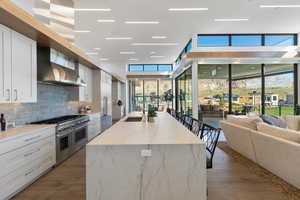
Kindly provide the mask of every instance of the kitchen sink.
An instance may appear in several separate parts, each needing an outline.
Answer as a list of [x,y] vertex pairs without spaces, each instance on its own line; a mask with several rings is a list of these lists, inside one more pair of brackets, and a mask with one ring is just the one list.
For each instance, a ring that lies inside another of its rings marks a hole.
[[142,121],[142,117],[129,117],[124,121],[127,122],[138,122]]

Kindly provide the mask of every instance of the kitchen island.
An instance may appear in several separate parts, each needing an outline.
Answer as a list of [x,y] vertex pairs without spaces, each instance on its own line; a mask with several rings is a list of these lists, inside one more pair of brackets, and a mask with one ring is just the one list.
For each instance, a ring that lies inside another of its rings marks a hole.
[[206,200],[206,155],[205,144],[175,119],[167,113],[159,113],[154,123],[136,122],[129,122],[125,119],[119,122],[89,143],[86,149],[86,168],[87,200]]

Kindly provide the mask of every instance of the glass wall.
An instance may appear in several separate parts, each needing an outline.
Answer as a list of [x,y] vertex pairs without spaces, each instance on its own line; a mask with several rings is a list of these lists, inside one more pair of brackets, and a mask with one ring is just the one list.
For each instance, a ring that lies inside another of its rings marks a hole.
[[153,105],[157,105],[158,103],[158,93],[157,88],[158,90],[157,80],[144,80],[144,98],[146,107],[147,109],[149,104]]
[[173,69],[173,65],[171,64],[158,64],[160,65],[154,64],[130,64],[128,67],[128,71],[132,72],[145,71],[151,72],[160,71],[172,71]]
[[[210,118],[219,118],[224,117],[228,113],[239,115],[244,115],[250,112],[254,112],[258,114],[268,114],[278,116],[293,115],[295,111],[295,106],[298,102],[295,98],[295,81],[298,79],[293,64],[271,64],[267,65],[259,64],[243,64],[221,65],[212,65],[198,65],[198,93],[199,119]],[[180,90],[186,85],[181,83],[182,79],[186,81],[185,76],[181,75],[177,80]],[[185,110],[186,101],[184,98],[178,108]]]
[[135,81],[131,81],[132,95],[132,109],[135,111],[142,111],[144,107],[144,103],[143,90],[144,85],[142,80],[133,80]]
[[262,110],[261,103],[262,82],[261,73],[261,65],[248,65],[242,64],[240,65],[232,65],[232,112],[235,114],[245,114],[249,112],[255,112],[260,115]]
[[198,37],[197,42],[197,46],[202,47],[214,47],[219,46],[217,47],[230,46],[241,46],[239,47],[248,46],[297,46],[297,34],[224,34],[226,35],[219,34],[209,35],[205,35],[200,34]]
[[223,118],[228,113],[229,105],[229,74],[229,65],[198,65],[198,99],[199,119],[210,118]]
[[188,69],[179,76],[176,79],[176,111],[179,112],[183,113],[187,115],[192,115],[192,69],[191,67]]
[[[147,110],[149,104],[154,105],[157,109],[159,111],[165,111],[168,107],[171,108],[173,107],[172,102],[173,104],[173,99],[172,97],[173,95],[172,80],[168,79],[166,80],[130,80],[129,83],[129,87],[130,107],[130,111],[140,111]],[[166,94],[172,94],[167,96],[169,98],[165,98]]]
[[294,66],[290,64],[282,65],[277,64],[275,65],[265,65],[264,72],[265,70],[265,113],[278,116],[293,115],[294,113],[294,75],[293,70],[294,72]]

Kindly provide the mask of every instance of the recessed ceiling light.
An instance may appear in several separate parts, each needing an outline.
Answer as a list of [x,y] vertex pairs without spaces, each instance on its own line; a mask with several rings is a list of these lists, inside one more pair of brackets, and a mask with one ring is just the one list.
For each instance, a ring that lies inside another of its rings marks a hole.
[[90,33],[92,31],[88,30],[76,30],[73,32],[78,33]]
[[177,43],[132,43],[133,46],[176,46],[179,44]]
[[102,49],[100,48],[94,48],[94,50],[100,51]]
[[98,55],[98,52],[86,52],[87,55]]
[[170,8],[167,10],[172,11],[206,11],[209,9],[207,8]]
[[238,18],[234,19],[216,19],[213,21],[220,22],[230,22],[243,21],[247,21],[250,19],[242,18],[236,19]]
[[132,61],[138,61],[140,59],[134,58],[130,58],[127,60]]
[[166,36],[152,36],[152,39],[166,39],[168,37]]
[[125,21],[125,24],[158,24],[161,22],[155,21]]
[[129,37],[108,37],[104,39],[108,40],[130,40],[133,38]]
[[97,21],[97,22],[102,23],[112,23],[116,21],[113,19],[100,19],[98,20]]
[[260,8],[300,8],[300,5],[260,5]]
[[73,10],[78,11],[98,11],[105,12],[109,12],[112,10],[109,8],[102,8],[98,9],[94,8],[76,8]]
[[154,51],[150,52],[150,54],[157,54],[155,53],[157,52]]
[[150,58],[164,58],[166,56],[150,56]]
[[100,61],[108,61],[110,59],[106,58],[100,58]]
[[120,52],[120,54],[128,55],[132,55],[137,53],[133,51],[122,51],[124,52]]

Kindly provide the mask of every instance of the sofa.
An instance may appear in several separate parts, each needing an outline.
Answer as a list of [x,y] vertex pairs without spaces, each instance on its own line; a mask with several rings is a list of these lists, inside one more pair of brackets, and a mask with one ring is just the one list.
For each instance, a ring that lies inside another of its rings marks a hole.
[[231,148],[259,165],[269,171],[276,175],[297,188],[300,189],[300,134],[299,130],[300,126],[300,117],[290,116],[286,117],[288,128],[280,128],[266,124],[258,117],[234,116],[229,115],[227,120],[221,121],[220,124],[222,128],[228,144]]

